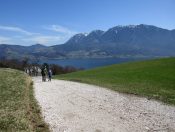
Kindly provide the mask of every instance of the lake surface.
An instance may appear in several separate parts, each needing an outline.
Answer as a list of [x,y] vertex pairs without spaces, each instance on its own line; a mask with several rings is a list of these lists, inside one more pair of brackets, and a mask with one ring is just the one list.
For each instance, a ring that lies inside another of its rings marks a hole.
[[55,64],[62,66],[73,66],[77,68],[79,68],[90,69],[102,66],[105,66],[109,65],[122,63],[127,62],[135,61],[140,60],[145,60],[142,58],[105,58],[95,59],[90,58],[86,59],[60,59],[62,60],[58,59],[51,59],[40,61],[41,65],[42,63]]

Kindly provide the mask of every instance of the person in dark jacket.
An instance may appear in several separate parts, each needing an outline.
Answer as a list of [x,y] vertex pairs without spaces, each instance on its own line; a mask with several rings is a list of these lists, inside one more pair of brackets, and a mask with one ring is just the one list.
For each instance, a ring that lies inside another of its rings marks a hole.
[[50,82],[52,77],[52,72],[50,68],[48,72],[48,78]]
[[45,72],[44,74],[44,69],[41,69],[42,80],[44,83],[45,79],[44,81]]

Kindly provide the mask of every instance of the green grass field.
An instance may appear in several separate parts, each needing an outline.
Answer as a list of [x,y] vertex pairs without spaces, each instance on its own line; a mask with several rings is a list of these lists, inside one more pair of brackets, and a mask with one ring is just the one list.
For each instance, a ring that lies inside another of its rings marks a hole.
[[67,80],[82,82],[86,83],[93,84],[104,87],[109,88],[113,90],[125,93],[134,94],[141,96],[146,96],[144,97],[152,98],[163,101],[163,102],[175,105],[175,58],[165,58],[163,59],[159,59],[139,62],[135,62],[119,64],[88,70],[66,74],[55,76],[56,79],[60,79]]
[[31,131],[40,131],[45,132],[49,131],[48,126],[49,125],[45,124],[41,116],[40,110],[33,95],[33,88],[31,79],[26,75],[22,72],[16,70],[8,69],[2,69],[1,67],[0,72],[0,131]]

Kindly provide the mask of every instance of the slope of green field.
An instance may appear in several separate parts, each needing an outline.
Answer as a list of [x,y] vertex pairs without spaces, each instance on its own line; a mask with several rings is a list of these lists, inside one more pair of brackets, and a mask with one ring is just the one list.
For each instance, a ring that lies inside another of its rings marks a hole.
[[60,79],[67,80],[82,82],[86,83],[93,84],[104,87],[109,88],[116,91],[144,96],[151,98],[157,99],[170,104],[174,104],[175,106],[175,58],[166,58],[162,59],[159,59],[139,62],[135,62],[119,64],[88,70],[66,74],[55,76],[56,79]]
[[33,88],[31,79],[26,75],[22,72],[16,70],[8,69],[4,69],[0,68],[0,131],[29,131],[27,132],[36,131],[49,131],[48,126],[44,123],[42,118],[40,114],[40,110],[33,95]]

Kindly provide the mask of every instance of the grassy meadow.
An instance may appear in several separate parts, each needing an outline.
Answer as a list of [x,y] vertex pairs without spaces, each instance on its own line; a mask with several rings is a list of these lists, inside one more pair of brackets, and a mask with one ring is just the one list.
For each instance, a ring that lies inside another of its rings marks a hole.
[[1,68],[0,71],[0,122],[0,131],[34,131],[38,132],[40,131],[45,132],[49,131],[47,124],[45,124],[41,116],[40,110],[34,97],[33,92],[33,84],[30,78],[22,72],[17,70],[9,69],[5,69]]
[[135,94],[137,95],[155,99],[160,100],[166,103],[175,105],[175,58],[162,58],[164,59],[159,59],[137,62],[135,62],[119,64],[103,67],[77,72],[66,74],[58,75],[54,78],[59,79],[75,81],[92,84],[108,88],[117,91],[124,93]]

